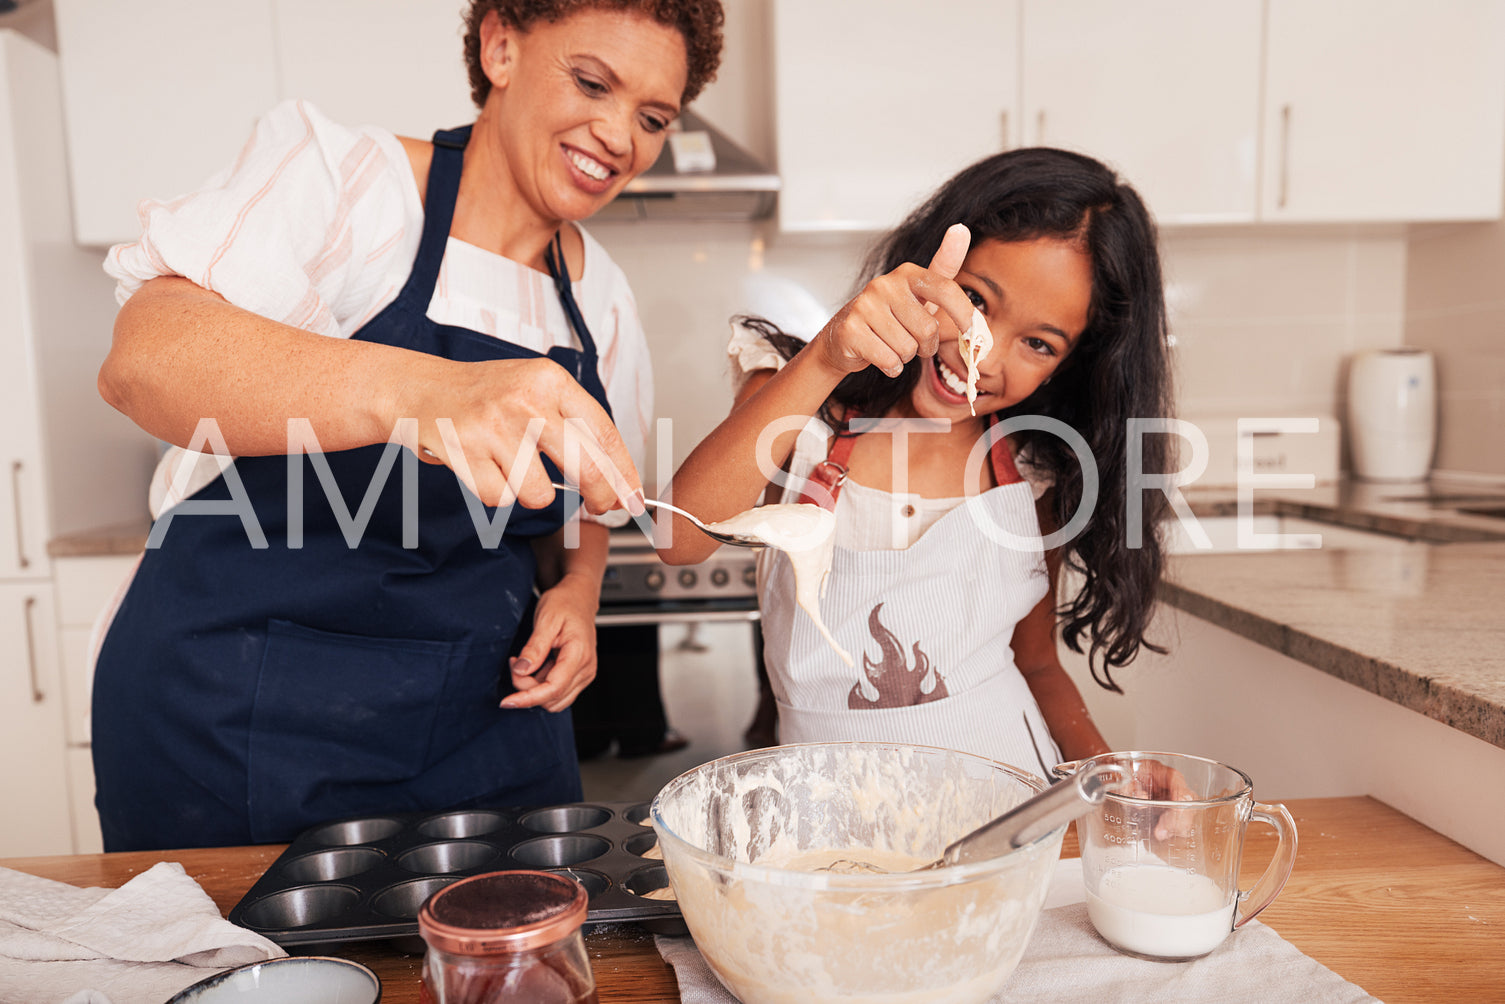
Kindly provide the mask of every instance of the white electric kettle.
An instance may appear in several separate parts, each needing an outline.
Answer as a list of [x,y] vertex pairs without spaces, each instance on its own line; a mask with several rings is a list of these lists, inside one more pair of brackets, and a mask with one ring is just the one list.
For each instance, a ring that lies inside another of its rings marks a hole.
[[1433,355],[1420,349],[1400,348],[1359,353],[1352,360],[1348,381],[1349,431],[1354,473],[1361,479],[1379,481],[1412,481],[1424,479],[1430,471],[1435,443],[1437,406]]

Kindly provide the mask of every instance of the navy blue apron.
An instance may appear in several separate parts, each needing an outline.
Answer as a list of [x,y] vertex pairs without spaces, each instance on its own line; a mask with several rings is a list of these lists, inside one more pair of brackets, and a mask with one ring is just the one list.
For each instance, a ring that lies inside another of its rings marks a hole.
[[[529,539],[562,527],[564,499],[541,511],[514,506],[498,546],[484,547],[457,477],[448,467],[413,462],[410,453],[390,468],[359,545],[350,548],[309,457],[303,456],[302,548],[288,547],[288,457],[240,457],[234,464],[270,546],[254,550],[238,516],[191,513],[174,517],[159,548],[148,549],[102,646],[93,692],[93,753],[99,810],[106,851],[284,842],[319,821],[368,813],[576,801],[582,797],[569,714],[497,707],[512,687],[505,665],[530,634],[535,563]],[[397,299],[352,337],[466,361],[539,357],[526,347],[426,318],[451,226],[469,128],[435,134],[420,247],[412,272]],[[545,258],[582,349],[551,348],[548,354],[606,408],[594,344],[575,303],[557,237]],[[359,511],[387,445],[323,454],[337,478],[347,514]],[[403,467],[417,475],[418,546],[403,546]],[[206,501],[233,497],[221,477],[193,497]]]

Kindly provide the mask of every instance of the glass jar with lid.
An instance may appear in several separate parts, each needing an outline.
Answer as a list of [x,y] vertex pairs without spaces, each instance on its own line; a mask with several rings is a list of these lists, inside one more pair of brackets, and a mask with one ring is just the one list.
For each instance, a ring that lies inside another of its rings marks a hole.
[[438,890],[421,908],[418,918],[420,933],[427,945],[422,978],[424,1004],[594,1004],[598,999],[580,928],[587,915],[587,892],[569,876],[539,871],[508,871],[472,876]]

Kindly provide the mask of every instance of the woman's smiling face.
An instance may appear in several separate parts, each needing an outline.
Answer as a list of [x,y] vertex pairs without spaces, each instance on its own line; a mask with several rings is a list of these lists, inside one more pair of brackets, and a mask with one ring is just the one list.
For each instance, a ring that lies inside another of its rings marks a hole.
[[493,86],[482,115],[493,115],[506,168],[523,199],[545,220],[577,220],[586,218],[610,202],[630,180],[655,162],[667,137],[667,127],[678,114],[688,71],[684,37],[675,29],[631,11],[585,9],[557,22],[537,21],[525,32],[505,25],[494,13],[488,16],[481,29],[482,63]]
[[[1020,403],[1050,377],[1073,349],[1087,324],[1092,292],[1092,264],[1086,252],[1076,241],[1045,238],[1011,243],[990,239],[971,247],[956,279],[986,318],[994,341],[991,351],[979,361],[976,412],[980,417]],[[972,415],[965,393],[967,368],[952,324],[943,321],[945,331],[936,356],[926,361],[911,397],[911,405],[918,416],[958,420]]]

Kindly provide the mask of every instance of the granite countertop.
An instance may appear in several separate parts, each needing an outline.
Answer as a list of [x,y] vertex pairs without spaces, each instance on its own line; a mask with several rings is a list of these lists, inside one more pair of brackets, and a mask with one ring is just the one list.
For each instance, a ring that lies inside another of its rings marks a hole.
[[[1176,555],[1171,560],[1161,597],[1173,606],[1494,745],[1505,748],[1505,590],[1505,520],[1457,511],[1457,507],[1505,505],[1505,489],[1435,481],[1423,486],[1344,484],[1300,492],[1258,492],[1255,513],[1291,516],[1393,536],[1393,546],[1353,549],[1343,546],[1253,553]],[[1238,508],[1232,492],[1188,491],[1193,512],[1200,516],[1234,515]]]

